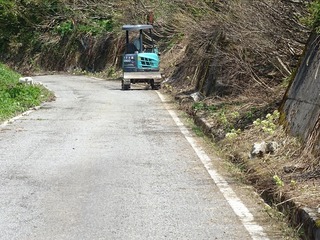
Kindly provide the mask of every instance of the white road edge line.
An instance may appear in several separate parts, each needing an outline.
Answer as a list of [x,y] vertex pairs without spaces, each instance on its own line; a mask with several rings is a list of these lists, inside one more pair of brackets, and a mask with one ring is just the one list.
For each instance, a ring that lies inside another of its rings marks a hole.
[[35,107],[34,107],[31,109],[22,113],[22,114],[16,116],[8,120],[7,120],[0,124],[0,128],[3,128],[7,126],[7,125],[12,123],[16,121],[25,116],[27,116],[33,112],[41,108],[39,107],[41,106],[37,106]]
[[169,109],[167,102],[164,96],[158,91],[156,91],[161,100],[165,105],[165,107],[182,133],[190,144],[201,161],[217,186],[233,210],[239,218],[251,236],[255,240],[270,240],[267,236],[262,227],[255,222],[254,217],[246,206],[242,202],[237,196],[228,183],[215,169],[210,158],[205,152],[196,142],[188,130],[181,121],[174,111]]

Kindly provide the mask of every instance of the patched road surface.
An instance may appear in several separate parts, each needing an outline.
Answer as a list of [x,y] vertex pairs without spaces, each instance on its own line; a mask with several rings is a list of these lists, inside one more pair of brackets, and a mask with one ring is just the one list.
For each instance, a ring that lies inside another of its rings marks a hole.
[[121,92],[119,81],[107,81],[75,76],[45,76],[34,78],[54,91],[57,97],[56,101],[44,104],[40,109],[0,127],[0,239],[11,240],[40,239],[38,240],[121,239],[125,240],[136,239],[222,239],[253,239],[214,182],[160,99],[156,91],[139,89]]

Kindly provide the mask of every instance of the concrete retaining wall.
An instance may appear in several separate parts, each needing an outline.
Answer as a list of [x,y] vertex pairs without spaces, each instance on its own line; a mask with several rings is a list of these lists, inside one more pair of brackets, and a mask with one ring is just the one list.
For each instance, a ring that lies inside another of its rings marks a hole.
[[312,34],[309,39],[305,52],[305,54],[297,73],[286,94],[282,111],[285,115],[288,128],[293,135],[302,137],[300,138],[305,141],[308,148],[320,155],[320,79],[320,36],[316,34]]

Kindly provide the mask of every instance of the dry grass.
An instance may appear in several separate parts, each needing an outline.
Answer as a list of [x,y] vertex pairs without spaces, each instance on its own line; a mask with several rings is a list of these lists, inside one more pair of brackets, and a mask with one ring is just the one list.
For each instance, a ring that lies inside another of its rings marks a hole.
[[[308,30],[298,20],[307,13],[304,5],[290,1],[278,1],[274,0],[252,1],[216,1],[216,5],[203,8],[204,12],[208,13],[205,18],[196,19],[190,13],[188,5],[176,14],[176,19],[172,25],[173,35],[180,28],[184,37],[166,52],[168,61],[170,79],[169,83],[173,86],[176,94],[188,94],[195,91],[200,91],[207,99],[193,105],[188,101],[183,100],[182,106],[192,115],[202,116],[213,125],[211,132],[215,140],[222,140],[226,133],[240,128],[243,132],[233,139],[224,139],[218,143],[224,151],[226,157],[245,171],[248,178],[257,188],[261,193],[266,192],[284,194],[291,198],[296,199],[301,206],[320,207],[319,184],[320,179],[319,158],[304,153],[302,144],[296,139],[288,136],[286,132],[280,127],[271,135],[253,127],[253,121],[258,118],[262,118],[279,108],[286,88],[286,84],[297,66],[308,36]],[[274,154],[252,160],[247,158],[253,143],[260,141],[275,141],[280,143],[280,149]],[[278,176],[285,186],[280,187],[275,184],[274,176]]]
[[[291,137],[280,127],[272,134],[268,134],[257,128],[254,127],[242,133],[237,137],[233,139],[225,139],[219,143],[223,150],[225,156],[233,163],[242,167],[249,181],[254,184],[261,194],[266,191],[273,195],[278,194],[286,195],[286,201],[293,199],[300,206],[312,208],[316,209],[320,207],[320,174],[319,167],[320,159],[310,155],[303,155],[303,146],[297,138]],[[249,156],[253,143],[262,141],[276,141],[280,146],[278,150],[273,154],[267,154],[260,158],[249,159]],[[273,177],[278,176],[283,183],[283,186],[279,186]]]
[[[196,21],[190,15],[184,14],[180,21],[174,21],[178,23],[183,22],[187,27],[182,28],[189,42],[185,57],[176,63],[177,67],[172,77],[176,86],[183,84],[192,86],[207,96],[214,94],[221,96],[230,95],[234,96],[250,94],[249,90],[255,94],[274,95],[274,87],[278,86],[284,79],[288,78],[298,62],[307,36],[306,29],[300,24],[298,19],[304,12],[303,6],[286,1],[279,1],[265,0],[263,1],[233,1],[217,4],[212,8],[206,7],[203,11],[207,12],[206,17]],[[177,19],[181,15],[177,14]]]

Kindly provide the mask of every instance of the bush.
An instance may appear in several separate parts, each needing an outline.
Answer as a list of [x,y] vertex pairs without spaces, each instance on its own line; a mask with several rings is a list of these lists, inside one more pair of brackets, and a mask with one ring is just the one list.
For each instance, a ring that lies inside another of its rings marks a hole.
[[34,85],[25,85],[18,82],[20,75],[10,69],[4,65],[0,63],[0,121],[7,119],[32,107],[39,105],[43,101],[48,100],[53,97],[52,93],[51,93],[42,86]]
[[310,27],[314,29],[319,33],[320,33],[320,0],[314,0],[316,1],[312,1],[309,6],[309,11],[310,15],[309,16],[302,19],[303,22]]

